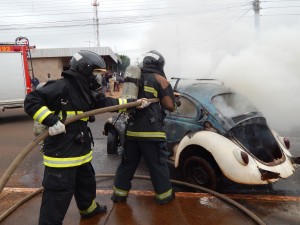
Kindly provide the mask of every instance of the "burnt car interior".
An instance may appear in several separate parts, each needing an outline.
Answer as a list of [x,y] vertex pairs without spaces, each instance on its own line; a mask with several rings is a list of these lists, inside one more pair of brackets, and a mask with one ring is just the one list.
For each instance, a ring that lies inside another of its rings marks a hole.
[[259,118],[253,118],[241,123],[235,127],[231,129],[233,136],[252,154],[258,159],[266,163],[269,163],[282,158],[282,153],[277,142],[272,134],[272,133],[267,125],[265,118],[257,117]]
[[258,159],[266,163],[270,163],[282,158],[282,154],[281,150],[272,133],[268,126],[265,118],[259,116],[259,111],[252,104],[248,99],[241,95],[236,93],[225,93],[227,94],[216,95],[212,100],[213,103],[224,116],[224,117],[232,120],[236,125],[230,130],[234,138],[240,142],[243,146],[247,150]]
[[170,115],[182,117],[189,118],[194,118],[194,120],[197,116],[197,109],[194,103],[188,99],[184,97],[179,97],[178,99],[180,100],[181,104],[180,108],[179,106],[175,111],[169,113]]

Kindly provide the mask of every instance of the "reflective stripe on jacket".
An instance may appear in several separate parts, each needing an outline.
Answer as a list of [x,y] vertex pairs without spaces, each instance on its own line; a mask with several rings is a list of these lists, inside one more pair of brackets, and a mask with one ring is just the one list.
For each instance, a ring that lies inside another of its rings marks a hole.
[[[128,123],[126,133],[127,139],[132,140],[146,140],[144,139],[155,141],[166,141],[166,135],[164,131],[164,127],[163,123],[164,115],[160,103],[152,103],[147,107],[143,109],[136,109],[133,115],[133,119]],[[139,98],[146,98],[148,99],[160,97],[161,86],[157,81],[153,73],[144,73],[144,85],[139,88]]]
[[127,131],[127,136],[135,137],[154,138],[166,138],[166,136],[165,132],[139,132]]
[[[122,98],[118,99],[119,103],[119,105],[127,104],[127,99],[120,99]],[[127,111],[127,108],[123,108],[125,109],[119,109],[118,111],[119,113]]]
[[45,166],[57,168],[63,168],[70,167],[79,166],[92,160],[92,149],[88,154],[78,157],[61,158],[51,157],[45,155],[43,156],[44,162],[43,162]]
[[[43,106],[36,112],[33,118],[34,118],[34,120],[40,123],[42,123],[45,118],[52,113],[56,113],[54,111],[50,111],[46,106]],[[83,113],[83,111],[66,111],[66,118],[69,118],[73,116],[78,115]],[[57,115],[58,115],[61,120],[63,117],[62,112],[61,110]],[[88,121],[89,118],[87,117],[80,119],[83,121]]]
[[33,118],[34,120],[40,123],[42,123],[47,116],[51,114],[51,111],[47,108],[49,107],[43,106],[34,114]]

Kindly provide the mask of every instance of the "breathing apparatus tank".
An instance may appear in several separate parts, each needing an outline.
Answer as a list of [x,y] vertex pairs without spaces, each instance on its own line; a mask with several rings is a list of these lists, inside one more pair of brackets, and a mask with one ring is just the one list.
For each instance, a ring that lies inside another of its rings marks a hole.
[[[138,97],[139,86],[137,85],[137,79],[138,81],[141,77],[141,69],[137,66],[128,66],[126,69],[125,74],[125,78],[123,86],[122,97],[123,98],[127,99],[129,98],[133,98],[137,99]],[[134,82],[135,80],[136,82]]]

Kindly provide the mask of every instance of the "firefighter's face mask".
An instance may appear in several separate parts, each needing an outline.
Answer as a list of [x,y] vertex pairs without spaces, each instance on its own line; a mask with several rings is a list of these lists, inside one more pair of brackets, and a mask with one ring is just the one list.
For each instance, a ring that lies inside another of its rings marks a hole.
[[101,90],[102,80],[102,75],[98,73],[93,73],[93,76],[91,77],[90,84],[90,90],[95,91],[97,92]]

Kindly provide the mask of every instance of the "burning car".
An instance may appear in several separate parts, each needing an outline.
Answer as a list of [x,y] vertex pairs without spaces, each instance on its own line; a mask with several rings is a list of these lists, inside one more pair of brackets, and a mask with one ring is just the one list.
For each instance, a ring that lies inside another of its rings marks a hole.
[[[178,99],[182,105],[173,112],[166,112],[165,127],[170,154],[169,161],[184,181],[215,190],[219,185],[222,175],[235,183],[257,185],[266,184],[274,182],[281,178],[286,178],[294,174],[300,159],[292,156],[289,150],[290,142],[286,137],[281,137],[277,132],[270,128],[264,115],[250,102],[246,98],[227,87],[217,80],[192,80],[176,79],[171,82],[174,92],[180,93]],[[107,142],[107,150],[108,154],[118,153],[122,152],[127,115],[122,114],[117,117],[112,117],[105,123],[104,132],[108,137]]]

